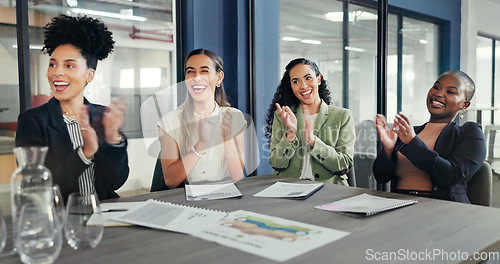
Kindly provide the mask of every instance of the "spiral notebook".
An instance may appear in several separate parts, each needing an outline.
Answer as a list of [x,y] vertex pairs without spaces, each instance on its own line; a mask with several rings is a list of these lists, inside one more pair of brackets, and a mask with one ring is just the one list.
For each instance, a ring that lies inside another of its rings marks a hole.
[[228,183],[224,184],[209,184],[199,185],[189,184],[185,185],[186,201],[208,200],[220,199],[235,198],[241,198],[243,195],[236,185],[233,183]]
[[359,195],[323,205],[315,206],[315,208],[328,211],[332,211],[353,216],[357,216],[359,217],[366,216],[370,216],[379,213],[395,209],[417,203],[417,200],[405,200],[399,199],[387,198],[376,196],[370,195],[365,193],[360,195]]
[[227,212],[208,209],[198,207],[188,206],[150,199],[142,205],[116,217],[111,218],[112,220],[153,228],[189,234],[197,233],[214,224],[226,216]]
[[322,183],[293,183],[281,182],[277,182],[272,185],[261,191],[253,195],[255,197],[260,197],[283,198],[306,199],[319,190],[326,184]]

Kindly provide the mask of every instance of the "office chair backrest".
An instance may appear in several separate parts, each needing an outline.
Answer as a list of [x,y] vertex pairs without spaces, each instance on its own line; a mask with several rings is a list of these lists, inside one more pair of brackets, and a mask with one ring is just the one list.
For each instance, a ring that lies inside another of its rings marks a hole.
[[491,167],[489,163],[485,161],[479,169],[467,183],[467,195],[472,204],[488,206],[492,206],[492,171]]
[[[157,162],[156,162],[153,174],[152,183],[151,182],[150,192],[160,191],[165,190],[169,190],[170,188],[165,184],[165,180],[164,180],[161,162],[160,156],[161,154],[158,155]],[[183,181],[180,185],[175,188],[184,188],[185,184]]]
[[162,167],[160,158],[158,158],[154,169],[152,181],[150,191],[153,192],[157,191],[168,190],[169,188],[165,183],[163,175]]
[[374,120],[365,120],[355,125],[356,139],[354,149],[354,169],[356,176],[356,186],[364,188],[376,189],[376,182],[373,176],[372,170],[372,166],[377,154],[377,133]]
[[353,187],[357,187],[355,174],[354,167],[354,166],[350,168],[350,169],[346,174],[348,178],[347,181],[349,185],[349,186]]

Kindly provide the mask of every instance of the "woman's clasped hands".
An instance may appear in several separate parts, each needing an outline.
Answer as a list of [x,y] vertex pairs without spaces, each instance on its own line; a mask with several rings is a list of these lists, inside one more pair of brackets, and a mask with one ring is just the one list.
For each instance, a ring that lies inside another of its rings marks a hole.
[[[110,106],[108,106],[104,114],[102,123],[106,140],[110,144],[116,144],[120,143],[120,139],[121,137],[119,131],[122,127],[124,123],[126,103],[124,97],[113,98]],[[89,105],[83,105],[78,116],[80,117],[80,127],[84,143],[82,149],[85,156],[89,159],[97,152],[99,148],[98,137],[96,131],[90,124],[89,111]]]
[[[285,125],[289,129],[286,133],[287,140],[292,143],[297,132],[297,118],[288,106],[280,106],[277,102],[276,104],[277,110],[281,117]],[[304,130],[304,138],[307,143],[312,147],[314,147],[316,137],[313,132],[314,128],[314,123],[311,118],[310,112],[307,105],[303,105],[302,108],[305,123]]]
[[384,147],[385,152],[389,156],[393,149],[398,137],[405,144],[410,143],[416,135],[413,127],[410,123],[409,119],[404,114],[400,113],[395,116],[394,123],[390,130],[387,125],[386,119],[383,115],[379,114],[376,117],[376,127],[381,141]]

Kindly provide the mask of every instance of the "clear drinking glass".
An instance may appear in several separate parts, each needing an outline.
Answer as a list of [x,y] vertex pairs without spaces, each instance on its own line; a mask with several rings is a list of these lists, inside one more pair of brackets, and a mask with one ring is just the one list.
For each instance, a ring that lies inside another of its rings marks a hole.
[[5,247],[7,237],[7,233],[5,221],[3,216],[1,208],[0,209],[0,253],[2,252]]
[[[51,172],[43,165],[44,163],[48,147],[44,147],[18,147],[13,149],[19,167],[12,173],[11,180],[11,206],[13,223],[17,223],[17,219],[20,213],[20,209],[24,203],[33,199],[33,197],[40,197],[45,198],[48,205],[52,196],[48,195],[52,192],[48,188],[52,188],[52,179]],[[12,224],[14,241],[17,238],[17,234],[16,230],[17,224]],[[15,250],[16,243],[14,242],[14,252]],[[40,194],[44,192],[46,195]]]
[[54,185],[52,186],[53,200],[53,205],[55,209],[56,214],[61,227],[65,226],[66,218],[66,210],[63,199],[62,194],[58,185]]
[[66,223],[64,227],[65,235],[68,244],[75,250],[80,249],[93,248],[97,246],[102,238],[104,229],[103,224],[103,218],[99,201],[96,194],[89,194],[71,193],[68,198],[66,214],[67,212]]
[[22,262],[26,264],[50,264],[54,262],[59,255],[63,241],[62,234],[62,230],[58,221],[54,208],[43,203],[29,202],[24,204],[20,209],[20,213],[16,223],[17,227],[16,248]]

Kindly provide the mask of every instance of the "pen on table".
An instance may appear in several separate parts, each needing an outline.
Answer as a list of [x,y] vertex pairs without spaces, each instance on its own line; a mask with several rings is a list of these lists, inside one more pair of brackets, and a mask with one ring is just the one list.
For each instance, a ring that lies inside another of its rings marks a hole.
[[121,212],[128,211],[128,209],[110,209],[108,210],[102,211],[103,213],[106,212]]

